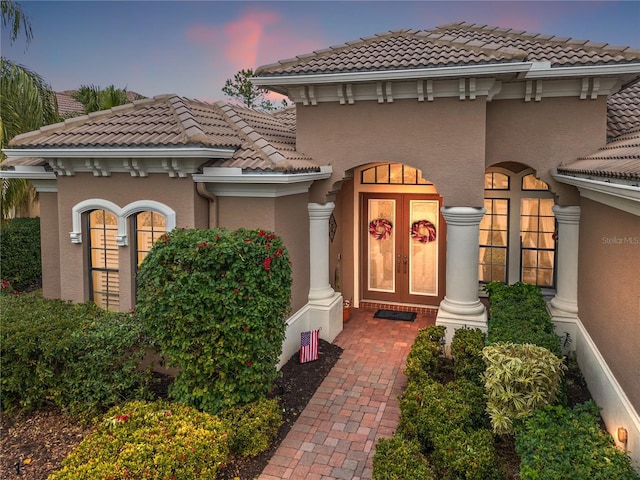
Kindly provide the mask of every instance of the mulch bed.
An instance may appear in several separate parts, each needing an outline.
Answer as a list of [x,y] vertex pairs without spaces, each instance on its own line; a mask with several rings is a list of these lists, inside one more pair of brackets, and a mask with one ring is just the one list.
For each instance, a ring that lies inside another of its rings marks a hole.
[[[42,410],[34,412],[3,417],[0,426],[0,480],[44,480],[51,473],[60,468],[62,461],[90,430],[75,423],[54,410]],[[283,408],[283,424],[269,449],[253,459],[233,459],[219,476],[220,480],[230,480],[238,477],[243,480],[256,478],[260,474],[275,451],[326,376],[341,356],[343,348],[319,339],[319,360],[303,364],[299,363],[298,355],[293,355],[281,370],[282,376],[278,379],[273,395],[279,398]],[[166,383],[156,392],[161,396],[165,395]]]

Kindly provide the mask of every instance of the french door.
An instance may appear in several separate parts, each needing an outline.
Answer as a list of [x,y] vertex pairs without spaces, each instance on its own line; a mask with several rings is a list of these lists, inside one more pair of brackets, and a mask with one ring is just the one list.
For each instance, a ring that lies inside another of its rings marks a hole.
[[440,212],[441,200],[439,195],[364,193],[362,199],[363,210],[362,214],[363,262],[363,298],[389,302],[438,305],[444,295],[444,258],[446,237],[445,224]]

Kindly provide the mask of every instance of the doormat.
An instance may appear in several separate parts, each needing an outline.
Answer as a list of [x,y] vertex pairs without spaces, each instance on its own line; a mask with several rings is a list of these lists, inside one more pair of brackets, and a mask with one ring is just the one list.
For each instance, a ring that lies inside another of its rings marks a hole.
[[379,309],[374,313],[374,318],[389,319],[389,320],[406,321],[413,322],[417,316],[416,312],[406,312],[391,310],[385,310]]

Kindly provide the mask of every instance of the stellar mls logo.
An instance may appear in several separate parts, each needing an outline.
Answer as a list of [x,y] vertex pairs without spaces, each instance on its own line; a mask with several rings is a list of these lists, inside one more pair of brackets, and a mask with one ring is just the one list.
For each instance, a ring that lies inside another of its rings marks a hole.
[[602,243],[606,245],[640,245],[640,237],[634,236],[627,236],[619,237],[615,236],[611,237],[606,237],[602,236]]

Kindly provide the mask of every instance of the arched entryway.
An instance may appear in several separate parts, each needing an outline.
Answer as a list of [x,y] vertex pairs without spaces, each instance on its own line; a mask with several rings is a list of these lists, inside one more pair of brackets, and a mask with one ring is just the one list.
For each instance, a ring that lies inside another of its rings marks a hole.
[[[434,185],[423,177],[419,170],[406,165],[394,163],[374,163],[352,169],[353,187],[343,190],[340,201],[351,202],[353,226],[353,234],[342,237],[344,251],[353,252],[350,264],[341,264],[342,269],[351,270],[343,278],[343,291],[352,291],[355,304],[367,303],[427,306],[438,306],[445,295],[446,224],[441,214],[442,198]],[[344,280],[353,282],[353,286],[344,284]]]

